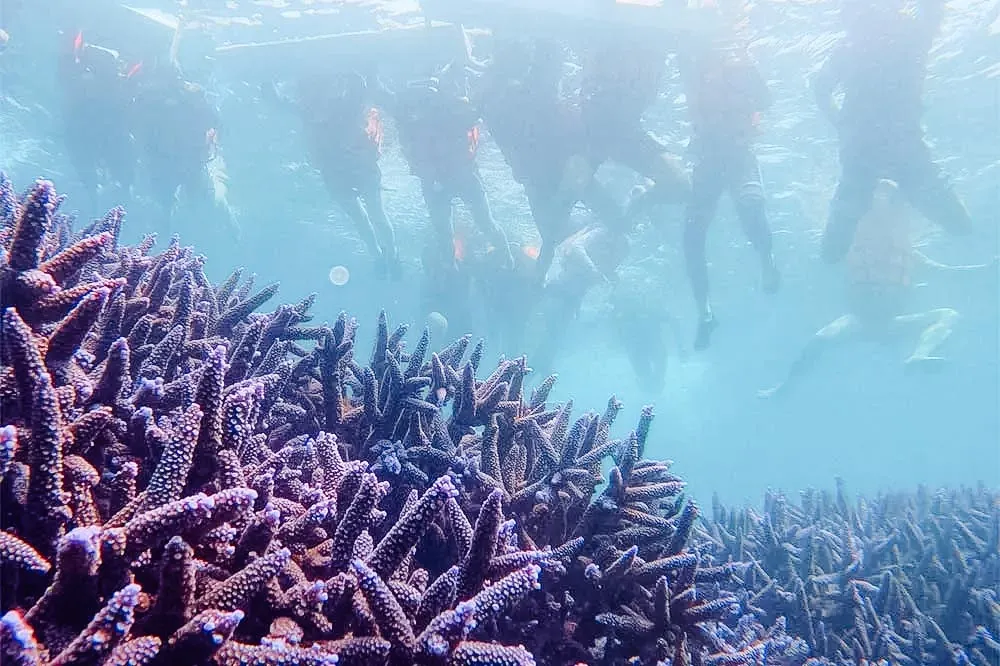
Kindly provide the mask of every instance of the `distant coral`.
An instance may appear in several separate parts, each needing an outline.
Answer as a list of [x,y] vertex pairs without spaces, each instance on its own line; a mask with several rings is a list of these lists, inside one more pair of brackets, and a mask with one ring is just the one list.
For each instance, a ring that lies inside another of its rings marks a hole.
[[706,534],[705,550],[721,560],[739,560],[751,563],[743,577],[747,590],[746,608],[765,622],[787,616],[789,629],[807,640],[812,653],[836,663],[941,664],[986,666],[1000,662],[1000,535],[1000,493],[982,488],[951,492],[920,490],[915,494],[890,494],[850,503],[841,481],[835,493],[805,492],[796,506],[779,494],[768,495],[763,514],[750,510],[729,511],[716,503]]
[[549,405],[554,375],[526,393],[527,359],[505,359],[481,379],[484,345],[466,336],[433,353],[426,332],[407,350],[405,325],[392,329],[383,313],[369,363],[356,360],[355,321],[342,313],[331,327],[310,325],[312,298],[259,314],[278,286],[258,290],[239,270],[218,286],[208,282],[201,258],[175,240],[156,255],[152,236],[133,246],[120,245],[121,209],[75,233],[51,183],[39,180],[22,198],[0,177],[0,355],[0,563],[3,567],[0,651],[4,664],[191,665],[528,665],[892,663],[990,663],[996,659],[998,500],[985,491],[911,500],[888,499],[851,509],[810,494],[800,510],[772,497],[764,515],[715,509],[707,521],[667,463],[643,457],[654,413],[646,407],[635,430],[619,440],[610,431],[622,405],[613,397],[603,412],[573,416],[573,404]]

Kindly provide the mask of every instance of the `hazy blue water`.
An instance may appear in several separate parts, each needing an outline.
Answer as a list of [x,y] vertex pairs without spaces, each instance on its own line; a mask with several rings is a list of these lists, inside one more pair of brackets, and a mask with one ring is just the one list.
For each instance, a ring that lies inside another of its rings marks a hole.
[[[754,392],[776,381],[811,333],[844,312],[840,273],[819,263],[817,237],[836,177],[835,136],[813,109],[805,80],[833,42],[836,20],[831,2],[760,2],[751,14],[758,37],[753,48],[777,101],[765,120],[760,152],[784,288],[776,298],[759,294],[756,262],[725,200],[708,239],[714,306],[722,323],[708,352],[671,358],[664,394],[644,396],[602,322],[601,293],[596,294],[571,334],[557,366],[560,377],[555,399],[573,398],[579,408],[601,410],[612,392],[626,403],[619,427],[632,427],[641,405],[654,402],[658,416],[648,454],[674,459],[697,497],[707,499],[714,490],[726,501],[756,501],[767,486],[793,491],[809,486],[827,486],[840,474],[857,493],[928,484],[1000,483],[998,272],[931,276],[918,291],[916,309],[948,306],[963,316],[943,351],[951,361],[936,374],[905,375],[901,362],[912,350],[917,330],[900,345],[859,344],[832,352],[788,398],[762,403]],[[257,81],[222,68],[203,80],[221,110],[231,203],[241,211],[242,237],[235,238],[204,220],[187,220],[182,238],[208,256],[208,273],[218,280],[239,264],[257,273],[262,283],[281,280],[284,301],[318,291],[317,317],[332,320],[342,308],[360,319],[362,335],[371,333],[378,309],[385,308],[393,321],[421,322],[416,293],[419,251],[429,230],[421,197],[390,137],[383,165],[387,211],[397,226],[406,274],[402,283],[376,282],[350,225],[332,207],[308,161],[294,114],[261,101]],[[948,20],[935,48],[925,118],[936,156],[945,162],[981,231],[974,240],[930,235],[925,251],[937,260],[955,263],[985,262],[996,256],[1000,182],[1000,47],[996,0],[949,2]],[[5,0],[0,23],[12,37],[0,61],[0,165],[23,187],[36,176],[52,177],[71,197],[79,190],[59,137],[52,54],[58,39],[53,24],[73,25],[57,2],[30,11]],[[633,261],[649,253],[649,245],[663,244],[665,264],[655,271],[690,348],[695,318],[679,253],[681,211],[667,210],[662,234],[644,233]],[[492,144],[487,142],[480,159],[496,216],[513,239],[529,241],[534,233],[524,197]],[[688,133],[682,93],[675,79],[647,115],[647,125],[682,149]],[[228,33],[274,39],[312,25],[305,20],[283,19],[260,5],[237,6],[239,16],[261,11],[265,27]],[[149,204],[130,202],[127,235],[134,239],[149,231]],[[612,168],[602,173],[621,197],[636,180],[630,173]],[[412,6],[399,3],[380,6],[381,20],[407,20]],[[326,275],[334,265],[346,265],[353,275],[346,286],[334,287]],[[499,352],[488,331],[478,331],[487,338],[488,357]],[[102,25],[111,36],[126,26]],[[100,212],[81,210],[83,218]]]

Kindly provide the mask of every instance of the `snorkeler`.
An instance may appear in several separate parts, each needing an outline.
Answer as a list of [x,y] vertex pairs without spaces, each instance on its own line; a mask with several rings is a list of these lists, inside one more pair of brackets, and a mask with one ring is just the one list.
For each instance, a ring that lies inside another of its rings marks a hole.
[[136,158],[133,140],[130,134],[130,106],[132,94],[131,70],[127,70],[116,51],[87,42],[79,31],[65,47],[60,57],[59,73],[64,141],[71,162],[90,199],[90,204],[96,207],[109,203],[97,200],[103,189],[115,188],[114,198],[127,199],[134,180]]
[[493,216],[476,161],[480,138],[479,117],[465,93],[464,75],[456,76],[446,67],[436,77],[410,82],[404,90],[392,93],[382,88],[381,92],[386,100],[384,107],[389,109],[397,123],[401,145],[413,175],[418,176],[436,239],[434,243],[440,262],[452,269],[456,267],[454,254],[453,201],[457,199],[464,203],[478,228],[482,231],[509,265],[514,265],[506,235]]
[[611,160],[631,169],[653,182],[650,186],[636,190],[629,206],[629,216],[644,212],[654,203],[680,203],[688,198],[690,187],[689,180],[679,159],[667,150],[666,146],[642,127],[642,115],[659,96],[660,84],[666,70],[666,56],[661,48],[631,41],[627,37],[609,37],[591,53],[584,67],[581,109],[586,134],[590,165],[594,172],[606,161]]
[[201,85],[185,80],[176,64],[168,61],[151,68],[142,78],[136,98],[135,128],[154,198],[166,215],[168,226],[173,222],[181,201],[196,205],[211,204],[221,209],[229,226],[235,228],[235,214],[226,197],[227,178],[219,144],[219,118]]
[[544,324],[543,337],[538,351],[532,356],[535,366],[544,373],[550,371],[558,350],[563,347],[572,322],[577,318],[585,297],[592,288],[600,284],[614,284],[617,280],[617,270],[629,254],[629,241],[623,230],[600,224],[592,224],[571,235],[556,248],[554,259],[544,278],[542,306]]
[[563,48],[558,44],[543,40],[505,39],[497,42],[490,66],[485,75],[479,102],[490,134],[500,148],[512,172],[513,180],[522,185],[542,241],[536,264],[538,277],[542,278],[551,264],[556,246],[571,234],[570,219],[571,210],[578,201],[582,201],[607,223],[615,223],[623,215],[613,198],[595,179],[586,162],[586,134],[578,108],[561,98],[559,89],[563,65]]
[[684,236],[684,248],[688,275],[699,317],[694,347],[698,351],[708,347],[711,334],[717,324],[709,302],[709,284],[706,254],[706,235],[723,191],[729,192],[745,234],[758,254],[761,265],[763,292],[773,294],[779,289],[780,276],[772,254],[772,239],[765,208],[765,194],[759,166],[753,147],[760,114],[771,104],[767,86],[744,47],[688,44],[679,55],[681,73],[686,85],[693,128],[692,149],[694,168]]
[[369,99],[366,78],[358,72],[348,71],[332,74],[314,71],[298,79],[298,108],[313,163],[319,170],[329,194],[353,222],[370,255],[375,258],[378,272],[399,278],[401,267],[395,240],[395,232],[385,213],[382,196],[382,175],[379,165],[383,136],[382,118]]
[[627,356],[640,389],[651,396],[660,394],[665,387],[669,350],[671,342],[682,359],[686,354],[679,332],[679,322],[670,313],[666,301],[666,290],[661,282],[663,272],[659,266],[655,271],[644,270],[642,266],[635,264],[621,270],[609,297],[612,336]]
[[[921,127],[923,83],[926,77],[928,53],[943,16],[943,0],[919,0],[915,13],[906,13],[897,0],[846,0],[841,10],[846,36],[819,71],[812,84],[821,111],[837,129],[840,142],[841,178],[831,204],[822,244],[822,257],[831,264],[840,261],[849,251],[857,223],[869,208],[880,177],[895,180],[908,201],[923,215],[949,232],[964,233],[973,228],[968,212],[932,158]],[[833,95],[841,87],[844,92],[843,102],[838,108]]]
[[942,307],[914,314],[904,314],[907,297],[912,293],[912,268],[919,266],[944,271],[958,271],[988,269],[996,265],[948,266],[931,260],[914,247],[910,234],[910,212],[896,183],[882,179],[876,186],[871,209],[862,217],[847,257],[849,313],[839,317],[819,330],[794,361],[785,379],[773,387],[758,392],[759,397],[768,398],[785,392],[798,380],[813,368],[823,352],[835,344],[860,338],[891,339],[915,326],[922,328],[916,347],[905,361],[906,367],[929,366],[944,360],[936,351],[948,338],[959,315],[953,308]]

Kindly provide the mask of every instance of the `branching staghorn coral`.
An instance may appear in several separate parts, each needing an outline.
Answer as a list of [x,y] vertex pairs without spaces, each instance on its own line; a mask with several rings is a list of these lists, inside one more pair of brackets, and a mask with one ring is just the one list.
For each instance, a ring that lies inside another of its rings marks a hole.
[[719,559],[734,558],[753,563],[747,571],[748,607],[764,621],[787,615],[789,627],[808,641],[813,653],[836,664],[874,663],[995,664],[1000,657],[1000,587],[1000,494],[983,488],[935,493],[922,488],[915,494],[891,494],[849,503],[842,480],[834,493],[806,491],[797,506],[779,494],[768,494],[762,513],[751,510],[731,511],[717,504],[703,530],[707,545]]
[[[996,600],[980,581],[997,573],[995,511],[978,500],[935,508],[936,528],[911,520],[934,545],[919,575],[890,568],[888,586],[854,574],[842,528],[816,527],[815,567],[805,573],[798,551],[804,517],[768,533],[758,515],[723,513],[707,524],[667,463],[643,456],[653,414],[645,408],[636,429],[619,439],[610,433],[622,405],[612,397],[603,413],[573,416],[573,404],[549,405],[554,375],[526,392],[527,359],[502,360],[485,374],[483,343],[464,336],[434,353],[426,331],[408,351],[405,328],[379,316],[373,353],[366,362],[356,357],[357,322],[342,313],[331,326],[310,325],[313,298],[260,313],[278,287],[257,290],[240,269],[218,286],[205,277],[204,260],[174,239],[157,255],[153,236],[132,247],[118,241],[124,212],[119,209],[75,233],[50,182],[40,181],[21,199],[0,177],[0,298],[3,314],[0,348],[0,563],[3,567],[0,656],[14,664],[193,664],[454,665],[754,664],[851,663],[843,655],[890,659],[915,653],[952,660],[959,642],[976,663],[994,654]],[[881,559],[904,539],[875,520],[853,526],[866,539],[858,567],[887,576]],[[883,618],[884,610],[937,600],[973,618],[952,626],[939,608],[899,642],[910,616]],[[969,584],[945,596],[934,572],[967,573]],[[941,634],[973,627],[973,637],[941,640]],[[804,622],[822,613],[838,620]]]

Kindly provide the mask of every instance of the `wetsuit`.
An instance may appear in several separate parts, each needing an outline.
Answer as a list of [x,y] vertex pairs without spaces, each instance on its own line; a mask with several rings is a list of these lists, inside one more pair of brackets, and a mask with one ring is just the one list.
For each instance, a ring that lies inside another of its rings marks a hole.
[[722,192],[729,192],[745,233],[758,253],[763,266],[763,283],[765,291],[772,292],[778,288],[778,274],[773,264],[771,234],[766,216],[764,190],[757,158],[753,150],[757,115],[770,105],[770,97],[765,83],[747,54],[713,49],[699,49],[680,57],[680,66],[686,85],[694,133],[692,148],[694,164],[691,195],[688,208],[684,242],[687,272],[701,320],[695,346],[700,349],[706,347],[714,320],[709,305],[709,284],[705,249],[707,232]]
[[378,163],[383,137],[382,119],[378,110],[369,102],[365,79],[358,73],[345,73],[335,79],[319,74],[304,76],[299,83],[298,105],[313,164],[317,167],[331,196],[352,219],[372,256],[376,258],[380,266],[396,272],[399,266],[394,231],[385,214],[382,198],[382,174]]
[[[822,67],[812,84],[820,107],[838,130],[840,141],[841,178],[831,204],[822,250],[824,259],[830,263],[840,261],[849,250],[858,221],[871,206],[874,192],[880,178],[888,178],[897,182],[903,195],[926,217],[949,231],[962,232],[971,229],[971,221],[965,208],[933,160],[924,138],[921,124],[923,83],[926,76],[928,53],[940,20],[941,9],[937,0],[926,0],[916,16],[898,13],[875,4],[866,13],[854,17],[848,26],[847,36]],[[833,102],[833,94],[838,87],[843,88],[844,100],[840,109]]]
[[[98,189],[103,185],[114,183],[127,192],[134,180],[136,157],[130,130],[130,117],[131,83],[117,54],[109,49],[84,43],[81,35],[77,35],[71,47],[66,49],[60,62],[60,77],[63,106],[62,115],[65,145],[78,177],[91,197],[96,197]],[[102,203],[95,200],[90,203],[96,204]]]
[[158,72],[145,81],[136,100],[137,112],[137,128],[145,158],[145,163],[156,200],[166,212],[174,210],[178,188],[191,200],[203,202],[212,200],[212,184],[205,165],[216,155],[218,116],[201,87],[185,81],[175,72]]
[[447,263],[453,263],[454,255],[453,243],[452,202],[459,198],[469,210],[475,223],[499,251],[510,256],[506,236],[493,217],[476,162],[479,140],[478,115],[467,98],[442,91],[433,83],[423,86],[415,86],[393,96],[392,108],[398,124],[401,143],[412,173],[419,178],[431,221],[436,233],[439,256]]
[[615,224],[621,215],[614,200],[589,173],[583,183],[566,184],[568,168],[573,157],[584,157],[587,135],[579,109],[560,98],[561,49],[547,43],[536,43],[532,54],[523,60],[520,67],[503,61],[498,53],[483,96],[482,107],[490,132],[511,168],[514,180],[523,186],[536,225],[542,240],[537,266],[537,273],[542,277],[551,263],[555,247],[571,234],[570,213],[576,202],[582,201],[609,224]]
[[654,181],[656,185],[647,198],[665,201],[679,201],[687,195],[689,186],[679,160],[668,152],[665,145],[644,129],[641,122],[642,114],[658,98],[660,84],[666,68],[666,58],[661,49],[619,40],[613,40],[594,51],[584,69],[584,86],[581,106],[591,162],[595,171],[606,160],[615,161]]

